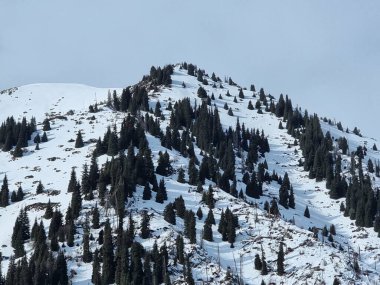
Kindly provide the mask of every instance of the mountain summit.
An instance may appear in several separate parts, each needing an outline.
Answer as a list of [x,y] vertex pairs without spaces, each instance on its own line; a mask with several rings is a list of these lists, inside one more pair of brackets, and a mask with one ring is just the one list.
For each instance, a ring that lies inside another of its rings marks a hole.
[[350,130],[335,122],[297,107],[288,96],[279,95],[278,99],[252,84],[248,89],[238,85],[232,78],[220,78],[192,64],[183,63],[154,68],[137,84],[123,88],[97,88],[74,84],[34,84],[2,91],[0,95],[0,171],[1,177],[0,206],[2,278],[0,284],[231,284],[370,284],[375,284],[380,279],[378,267],[380,219],[379,213],[380,157],[375,141],[362,135],[358,129]]

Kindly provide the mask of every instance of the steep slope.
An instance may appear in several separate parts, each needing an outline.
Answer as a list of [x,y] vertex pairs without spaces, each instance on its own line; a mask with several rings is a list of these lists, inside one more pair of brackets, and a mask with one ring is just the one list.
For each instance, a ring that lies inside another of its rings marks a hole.
[[[239,278],[247,284],[259,284],[262,280],[279,284],[332,284],[335,276],[345,284],[355,280],[356,284],[369,284],[380,278],[376,263],[379,252],[377,233],[371,228],[356,227],[354,222],[340,212],[340,204],[345,199],[330,200],[324,181],[318,182],[313,181],[298,163],[303,157],[300,147],[294,144],[294,138],[284,129],[279,129],[280,118],[262,108],[262,113],[247,108],[249,100],[255,107],[260,93],[244,90],[244,98],[239,98],[240,87],[222,82],[215,83],[207,76],[203,76],[203,84],[177,64],[171,77],[172,82],[168,88],[163,86],[149,92],[149,107],[154,110],[158,101],[161,105],[162,115],[159,122],[163,133],[169,125],[171,113],[169,103],[174,107],[176,102],[189,97],[192,106],[200,106],[202,102],[197,93],[200,86],[206,90],[208,95],[214,94],[210,109],[218,109],[221,124],[224,130],[236,129],[237,121],[247,129],[263,130],[271,151],[260,157],[258,163],[266,161],[270,175],[274,170],[281,178],[287,173],[294,190],[295,208],[286,209],[279,205],[280,217],[269,215],[264,209],[265,202],[278,199],[280,185],[275,181],[264,183],[261,199],[235,197],[220,189],[213,181],[206,179],[204,193],[211,184],[216,202],[213,212],[217,225],[212,225],[213,241],[202,240],[202,232],[209,207],[202,201],[202,193],[197,192],[197,186],[177,182],[177,171],[166,177],[157,174],[157,181],[164,179],[168,198],[163,204],[155,202],[155,192],[151,200],[143,200],[143,185],[137,185],[135,194],[126,201],[126,216],[131,215],[136,225],[136,240],[148,250],[152,250],[155,240],[159,246],[166,243],[169,253],[169,272],[172,283],[184,283],[183,265],[174,263],[176,251],[176,237],[184,232],[184,220],[177,217],[175,226],[164,220],[164,208],[182,194],[187,209],[196,213],[200,206],[204,216],[196,221],[196,243],[192,244],[185,237],[185,251],[191,255],[190,261],[194,280],[208,281],[212,284],[238,284]],[[0,107],[1,121],[12,115],[19,120],[24,116],[37,118],[37,132],[41,133],[42,122],[46,117],[50,118],[51,130],[47,132],[49,141],[40,145],[40,150],[36,150],[32,139],[22,157],[14,159],[9,152],[0,152],[0,173],[7,175],[10,191],[16,190],[20,184],[25,194],[24,200],[0,209],[0,222],[3,227],[0,242],[5,260],[2,265],[3,272],[7,271],[8,259],[13,253],[11,242],[13,226],[20,209],[27,207],[30,221],[43,220],[47,233],[50,221],[43,218],[45,210],[29,206],[52,201],[62,213],[66,212],[72,198],[67,189],[73,167],[79,177],[84,163],[91,164],[92,153],[96,148],[97,139],[103,136],[109,126],[120,130],[127,113],[115,111],[107,102],[108,90],[78,85],[50,84],[39,84],[20,87],[10,93],[0,95]],[[82,243],[83,223],[99,199],[95,190],[95,200],[83,200],[81,215],[76,221],[77,229],[74,247],[64,247],[70,273],[75,272],[72,277],[73,284],[87,284],[91,281],[92,265],[81,261],[83,253]],[[174,170],[185,169],[185,181],[189,178],[187,172],[190,159],[174,149],[166,149],[158,137],[146,133],[155,169],[158,165],[159,152],[168,152]],[[218,231],[218,224],[227,207],[238,217],[239,224],[233,248]],[[347,137],[350,150],[354,150],[359,146],[371,146],[376,142],[371,139],[341,132],[335,126],[321,121],[323,132],[329,131],[334,138]],[[243,171],[247,154],[243,150],[242,155],[235,157],[236,189],[245,192],[246,185],[243,181]],[[119,220],[113,208],[100,207],[102,225],[109,218],[115,238]],[[307,229],[313,227],[321,229],[326,225],[328,229],[331,224],[335,225],[337,234],[333,236],[334,242],[326,241],[320,233],[315,236]],[[265,255],[269,271],[268,275],[261,275],[260,270],[255,270],[254,260],[256,254]],[[145,210],[150,218],[150,238],[141,239],[141,215]],[[277,260],[280,243],[284,243],[285,255],[285,275],[277,275]],[[90,229],[94,239],[90,241],[91,252],[101,247],[96,240],[99,236],[100,229]],[[74,148],[74,141],[80,129],[85,142],[84,148]],[[374,161],[380,160],[380,153],[368,148],[364,163],[370,158]],[[205,152],[194,143],[195,157],[201,162]],[[113,158],[104,154],[97,158],[100,168]],[[88,106],[97,102],[101,110],[96,113],[88,113]],[[38,181],[42,181],[46,191],[42,194],[35,195]],[[27,255],[32,255],[34,242],[27,241],[26,246]],[[350,156],[342,155],[346,168],[343,172],[349,172]],[[370,173],[374,187],[379,186],[379,178]],[[353,264],[356,258],[362,273],[354,271]],[[303,217],[306,205],[310,211],[310,219]],[[225,103],[233,112],[232,117],[224,107]],[[131,225],[126,220],[123,227],[127,228]],[[117,88],[116,92],[119,96],[123,91]]]

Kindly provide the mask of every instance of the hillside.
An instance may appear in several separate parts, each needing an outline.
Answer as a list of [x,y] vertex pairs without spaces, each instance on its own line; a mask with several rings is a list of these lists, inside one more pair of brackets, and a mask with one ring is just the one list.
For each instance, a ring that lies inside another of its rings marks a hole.
[[[369,159],[377,166],[380,154],[373,146],[376,140],[354,134],[351,130],[339,130],[336,124],[315,116],[303,121],[297,128],[286,128],[289,120],[285,112],[307,117],[302,109],[282,110],[280,101],[263,91],[243,89],[231,80],[222,80],[195,68],[193,77],[190,65],[177,64],[171,68],[155,69],[138,84],[122,89],[104,89],[72,84],[35,84],[3,91],[0,96],[0,123],[12,115],[16,122],[35,118],[36,128],[18,158],[10,151],[0,151],[0,180],[7,176],[9,192],[16,191],[21,185],[24,196],[21,201],[11,202],[9,193],[9,205],[0,208],[2,272],[8,284],[39,284],[35,266],[29,265],[29,277],[16,283],[17,273],[7,271],[16,250],[12,246],[15,221],[22,209],[26,209],[31,229],[35,221],[42,222],[47,236],[52,218],[44,217],[49,199],[54,209],[62,213],[62,223],[44,242],[50,250],[53,236],[59,247],[53,250],[53,260],[63,252],[67,263],[67,273],[73,284],[91,284],[94,261],[84,260],[84,235],[93,259],[98,259],[102,284],[110,284],[104,273],[107,261],[119,284],[155,284],[163,282],[174,284],[192,284],[191,279],[217,284],[330,284],[339,280],[342,284],[376,284],[380,274],[377,262],[380,253],[378,234],[373,226],[376,218],[380,178],[367,167]],[[326,184],[330,171],[334,178],[349,185],[344,194],[331,199]],[[58,284],[62,277],[57,261],[38,269],[46,274],[48,284]],[[312,143],[322,145],[305,155],[307,136],[302,145],[302,134],[310,130],[309,124],[322,131]],[[26,257],[36,260],[37,237],[22,240]],[[95,160],[99,170],[93,179],[83,179],[84,165],[91,169]],[[46,133],[48,141],[39,143],[39,150],[33,140],[37,135],[42,136],[46,118],[50,126]],[[255,255],[266,260],[268,273],[255,269]],[[68,193],[68,186],[73,169],[80,185]],[[281,245],[284,251],[284,273],[278,271],[278,258]],[[184,259],[179,257],[178,235],[184,237]],[[95,206],[100,214],[100,226],[94,228],[93,215]],[[318,151],[332,159],[328,166],[326,160],[318,166]],[[81,205],[76,217],[73,195],[79,194]],[[220,220],[231,213],[224,232],[220,233]],[[347,208],[347,194],[352,209],[346,216],[341,210],[342,203]],[[187,212],[181,214],[178,199],[182,195]],[[112,261],[107,260],[106,243],[113,249]],[[79,132],[83,136],[83,146],[75,147]],[[322,234],[325,225],[329,232],[333,224],[337,233]],[[348,151],[342,150],[341,137],[346,137]],[[356,175],[360,181],[360,191],[353,187]],[[210,210],[214,215],[215,225],[206,218]],[[40,180],[44,187],[42,193],[35,194]],[[49,259],[48,249],[44,249],[41,260]],[[305,170],[311,152],[313,158],[310,169]],[[211,229],[212,241],[202,238]],[[112,239],[106,238],[108,224],[112,232]],[[167,221],[170,214],[174,214],[175,225]],[[279,193],[285,194],[285,208],[282,204]],[[181,182],[178,178],[182,168],[185,172]],[[341,171],[337,171],[338,156],[341,161]],[[143,227],[141,222],[148,222],[150,231]],[[307,206],[311,218],[303,216]],[[203,217],[195,215],[201,208]],[[104,236],[104,243],[99,242],[99,236]],[[151,192],[150,200],[144,195]],[[292,106],[286,96],[287,106]],[[89,110],[90,105],[98,110]],[[294,205],[290,202],[294,194]],[[370,183],[369,190],[364,186]],[[165,151],[169,158],[166,162]]]

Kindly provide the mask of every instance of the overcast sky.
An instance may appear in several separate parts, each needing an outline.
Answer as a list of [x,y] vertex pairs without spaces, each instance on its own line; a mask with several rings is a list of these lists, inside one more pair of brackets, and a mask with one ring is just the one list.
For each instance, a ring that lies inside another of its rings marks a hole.
[[377,126],[380,98],[379,86],[380,80],[380,1],[334,0],[305,1],[301,0],[262,1],[244,0],[227,1],[175,0],[133,1],[67,0],[63,1],[51,0],[30,1],[24,0],[0,0],[0,89],[38,82],[75,82],[101,87],[124,87],[137,81],[148,72],[151,65],[160,65],[185,61],[194,63],[210,72],[214,72],[221,77],[230,76],[241,85],[248,86],[252,83],[277,97],[281,93],[288,94],[293,103],[323,116],[342,121],[344,127],[358,126],[364,134],[380,139],[380,130]]

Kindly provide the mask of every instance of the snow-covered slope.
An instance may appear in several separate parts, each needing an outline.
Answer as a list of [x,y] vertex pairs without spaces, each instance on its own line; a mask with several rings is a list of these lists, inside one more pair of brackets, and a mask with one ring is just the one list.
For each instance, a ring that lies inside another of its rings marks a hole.
[[[176,65],[172,79],[172,85],[157,92],[151,92],[149,105],[154,109],[156,102],[160,102],[166,120],[161,122],[161,129],[165,130],[170,118],[170,111],[166,110],[168,104],[188,97],[192,103],[199,104],[201,100],[197,96],[198,87],[202,85],[208,92],[215,95],[212,108],[218,107],[223,128],[236,127],[237,118],[248,129],[263,129],[268,139],[271,151],[265,156],[270,172],[275,171],[282,176],[287,172],[294,189],[296,209],[284,209],[280,206],[281,220],[270,216],[263,209],[264,202],[278,196],[279,185],[275,182],[263,185],[264,195],[258,200],[247,198],[251,204],[236,198],[215,187],[216,206],[214,212],[216,224],[213,228],[214,242],[199,241],[205,218],[197,221],[197,245],[186,244],[186,251],[193,253],[192,261],[194,279],[220,284],[224,282],[228,270],[240,276],[246,284],[259,284],[263,280],[267,283],[288,284],[332,284],[336,276],[345,284],[354,281],[358,284],[374,284],[379,280],[380,270],[376,264],[380,251],[378,234],[371,228],[357,228],[352,220],[343,216],[339,209],[342,200],[330,200],[324,181],[318,182],[308,179],[308,173],[298,166],[298,161],[302,156],[299,146],[293,146],[294,138],[278,127],[281,119],[263,110],[263,115],[247,108],[250,99],[254,106],[258,96],[253,92],[244,90],[244,99],[238,99],[239,87],[223,83],[224,88],[213,88],[211,79],[207,78],[209,85],[203,85]],[[20,87],[0,95],[0,123],[12,115],[16,119],[35,117],[41,134],[42,122],[46,117],[51,118],[52,129],[47,132],[49,141],[40,145],[40,150],[35,150],[35,144],[30,140],[22,158],[14,159],[9,152],[0,152],[0,180],[5,173],[8,178],[11,192],[21,184],[26,196],[24,200],[0,209],[0,224],[2,228],[0,236],[1,253],[7,258],[12,255],[11,238],[14,222],[21,208],[40,202],[46,203],[49,199],[58,204],[63,214],[71,201],[71,195],[67,190],[71,169],[77,167],[77,174],[81,173],[83,163],[89,163],[97,139],[103,136],[108,126],[119,125],[126,114],[112,110],[101,103],[107,100],[108,90],[73,84],[35,84]],[[128,210],[139,225],[141,209],[146,209],[151,215],[152,239],[135,238],[145,246],[150,249],[156,239],[159,244],[167,243],[169,249],[173,250],[176,234],[183,232],[183,222],[179,218],[174,226],[163,220],[164,206],[182,194],[187,208],[196,212],[201,205],[204,215],[208,210],[207,206],[200,204],[202,194],[196,192],[195,187],[177,182],[177,174],[165,178],[169,199],[163,204],[142,200],[142,188],[138,188],[135,197],[129,202]],[[231,249],[229,243],[223,241],[217,229],[221,211],[228,206],[240,218],[235,247]],[[375,140],[341,132],[334,126],[321,121],[323,131],[328,131],[336,138],[345,135],[352,151],[359,145],[373,146]],[[92,266],[74,258],[69,264],[69,270],[74,269],[78,273],[72,278],[73,284],[91,284]],[[337,233],[334,244],[322,240],[321,234],[317,239],[307,229],[314,226],[321,228],[335,224]],[[255,254],[260,254],[263,248],[271,272],[264,277],[254,267]],[[276,262],[279,242],[285,243],[285,276],[276,275]],[[188,159],[183,157],[176,150],[168,150],[174,169],[188,168]],[[165,150],[158,139],[147,134],[155,165],[157,165],[158,153]],[[240,168],[242,160],[236,157],[237,190],[245,189]],[[43,211],[33,209],[28,211],[30,221],[42,219],[47,228],[50,221],[42,218]],[[58,195],[41,194],[34,195],[38,180],[42,181],[47,191],[58,190]],[[358,276],[352,271],[353,254],[360,254],[359,263],[363,274]],[[75,150],[73,141],[80,129],[86,146]],[[80,257],[82,253],[80,245],[66,250],[66,256]],[[380,153],[369,148],[366,159],[380,160]],[[84,201],[82,214],[83,218],[96,201]],[[100,105],[101,111],[94,114],[88,112],[88,106],[96,102]],[[226,102],[232,109],[235,116],[229,116],[223,107]],[[307,204],[310,210],[311,219],[306,219],[303,214]],[[99,165],[104,164],[109,157],[105,155],[98,158]],[[173,272],[172,281],[179,280],[181,275]],[[195,146],[196,155],[201,159],[201,150]],[[33,250],[31,243],[26,247],[29,254]],[[375,185],[380,185],[380,179],[373,177]],[[2,266],[5,273],[8,264],[6,259]],[[76,243],[83,241],[78,232]],[[95,249],[97,243],[92,241],[91,250]],[[116,221],[111,218],[112,225],[116,229]],[[117,95],[121,94],[121,89],[116,89]],[[102,220],[107,219],[102,211]],[[235,95],[239,102],[233,102]],[[99,231],[92,231],[95,237]],[[344,156],[348,163],[350,157]],[[232,96],[225,96],[228,91]]]

